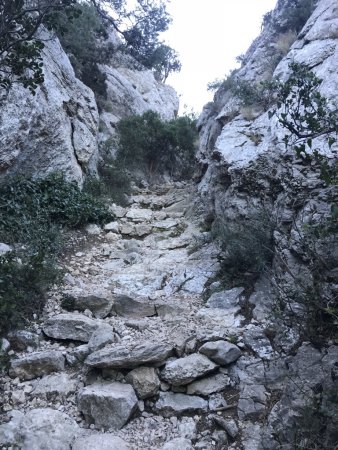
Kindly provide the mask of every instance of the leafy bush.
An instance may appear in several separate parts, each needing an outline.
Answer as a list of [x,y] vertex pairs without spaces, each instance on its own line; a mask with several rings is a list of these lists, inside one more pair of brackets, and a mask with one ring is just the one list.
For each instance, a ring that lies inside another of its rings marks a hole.
[[44,304],[44,297],[48,286],[57,279],[58,272],[56,265],[56,256],[61,248],[61,230],[78,228],[89,222],[102,222],[111,219],[103,204],[87,193],[81,192],[77,184],[65,181],[64,177],[59,174],[53,174],[43,179],[17,178],[6,184],[0,185],[0,241],[13,245],[14,251],[7,254],[0,259],[0,334],[31,319],[33,315],[41,312]]
[[159,115],[152,111],[148,111],[140,116],[132,116],[121,120],[118,124],[117,128],[119,135],[117,161],[125,167],[144,170],[149,176],[168,172],[172,175],[184,178],[191,176],[194,164],[195,142],[197,138],[197,133],[194,122],[190,117],[183,117],[167,122],[162,121]]
[[313,12],[317,4],[317,0],[287,0],[283,8],[281,16],[277,18],[277,17],[273,15],[271,11],[265,14],[263,18],[263,27],[267,26],[271,26],[278,32],[294,31],[298,34],[301,30]]
[[41,313],[45,302],[45,295],[48,287],[57,280],[60,273],[55,264],[55,261],[51,258],[46,259],[46,255],[41,253],[30,255],[22,251],[17,253],[10,253],[0,258],[0,337],[13,328],[26,325],[32,320],[34,315]]
[[221,270],[219,275],[228,286],[244,285],[251,285],[268,266],[271,265],[273,257],[273,224],[265,212],[259,211],[248,218],[236,222],[236,224],[220,220],[213,226],[212,235],[220,244],[223,252],[221,260]]

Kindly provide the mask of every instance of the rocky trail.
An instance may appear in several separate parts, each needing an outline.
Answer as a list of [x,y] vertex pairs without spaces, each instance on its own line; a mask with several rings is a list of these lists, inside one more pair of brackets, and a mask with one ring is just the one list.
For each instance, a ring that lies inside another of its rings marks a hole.
[[[208,288],[209,296],[205,295],[207,286],[218,271],[217,249],[198,225],[199,220],[193,212],[194,190],[189,184],[177,183],[150,190],[143,190],[133,196],[128,209],[112,205],[117,220],[102,228],[89,226],[81,249],[66,255],[62,263],[66,272],[63,285],[51,291],[43,316],[32,325],[30,330],[12,332],[9,337],[11,362],[9,375],[2,378],[3,423],[0,427],[0,448],[93,450],[97,449],[164,450],[213,449],[258,449],[259,424],[273,407],[273,391],[268,387],[282,381],[286,368],[282,358],[276,358],[269,340],[254,319],[250,322],[241,313],[244,297],[242,287],[224,291],[216,280]],[[298,359],[300,365],[306,360],[308,350],[305,346]]]

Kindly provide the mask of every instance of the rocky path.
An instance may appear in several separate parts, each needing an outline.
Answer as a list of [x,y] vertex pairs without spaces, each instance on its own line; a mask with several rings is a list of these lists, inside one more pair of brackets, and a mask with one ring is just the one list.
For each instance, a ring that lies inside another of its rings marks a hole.
[[218,282],[212,283],[209,298],[204,300],[206,286],[218,271],[217,250],[198,226],[198,219],[192,212],[194,193],[191,186],[178,183],[134,195],[129,209],[112,206],[117,219],[102,230],[95,226],[87,228],[88,242],[79,250],[65,257],[63,263],[66,273],[63,285],[52,291],[43,317],[28,330],[15,332],[9,337],[12,359],[8,377],[3,377],[3,418],[6,423],[0,427],[0,448],[93,450],[98,449],[162,450],[215,449],[256,449],[255,438],[258,428],[253,421],[262,417],[268,407],[270,395],[262,381],[266,374],[262,362],[273,358],[273,349],[255,321],[243,328],[244,318],[241,314],[242,288],[222,291]]

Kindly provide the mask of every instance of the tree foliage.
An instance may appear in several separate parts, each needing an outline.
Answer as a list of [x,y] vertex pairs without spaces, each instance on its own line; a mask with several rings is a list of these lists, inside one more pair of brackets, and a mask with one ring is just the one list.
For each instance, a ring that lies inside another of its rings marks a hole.
[[142,169],[150,175],[167,172],[181,177],[190,176],[194,163],[195,144],[197,133],[194,122],[191,118],[184,116],[168,122],[162,121],[159,115],[152,111],[148,111],[140,116],[131,116],[121,120],[118,124],[119,142],[117,158],[124,165],[130,168]]
[[274,87],[277,99],[277,108],[270,112],[270,117],[274,115],[278,117],[279,122],[288,132],[283,139],[285,145],[292,145],[298,156],[310,161],[313,157],[321,166],[323,179],[329,184],[337,184],[337,169],[330,167],[328,162],[324,156],[320,153],[319,149],[313,148],[313,140],[322,136],[326,145],[330,148],[337,142],[338,128],[338,112],[337,108],[330,105],[326,97],[321,94],[319,90],[322,80],[315,75],[306,65],[291,62],[290,66],[291,72],[289,77],[286,82],[274,81]]
[[76,8],[74,8],[75,0],[0,0],[0,86],[7,89],[12,83],[14,79],[23,84],[24,87],[29,88],[34,94],[37,85],[43,82],[42,61],[41,52],[44,46],[43,42],[39,39],[38,34],[39,28],[44,21],[51,26],[53,22],[53,14],[57,11],[61,11],[67,16],[69,20],[77,13]]
[[[50,29],[57,29],[62,36],[75,34],[70,24],[83,12],[90,30],[88,36],[82,36],[77,45],[78,37],[73,35],[72,44],[81,54],[88,44],[89,61],[87,67],[83,71],[97,72],[96,62],[92,61],[94,53],[92,42],[93,33],[100,35],[100,27],[92,22],[97,20],[93,13],[94,7],[103,22],[112,26],[122,39],[125,48],[139,63],[148,68],[153,68],[165,80],[170,72],[180,70],[180,64],[174,50],[160,42],[159,35],[168,28],[171,19],[166,10],[165,3],[161,0],[136,0],[132,6],[127,0],[89,0],[89,4],[85,4],[79,0],[0,0],[0,86],[4,88],[10,87],[14,80],[22,84],[34,93],[38,85],[43,82],[42,59],[43,40],[39,34],[39,28],[43,24]],[[104,46],[99,45],[99,55]],[[79,56],[79,60],[85,60]],[[91,28],[94,24],[96,29]]]

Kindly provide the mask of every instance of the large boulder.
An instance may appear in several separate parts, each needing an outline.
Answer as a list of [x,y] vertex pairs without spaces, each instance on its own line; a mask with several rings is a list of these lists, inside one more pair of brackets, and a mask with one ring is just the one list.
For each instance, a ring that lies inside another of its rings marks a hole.
[[49,408],[38,408],[27,412],[25,415],[18,412],[12,413],[12,420],[8,423],[0,425],[0,444],[1,448],[15,447],[24,450],[39,450],[43,449],[56,450],[70,450],[72,441],[79,434],[80,429],[75,420],[63,413]]
[[79,409],[84,415],[88,423],[93,423],[96,428],[112,429],[120,429],[125,425],[137,407],[137,398],[131,385],[114,382],[112,383],[97,383],[85,387],[78,393],[78,405]]

